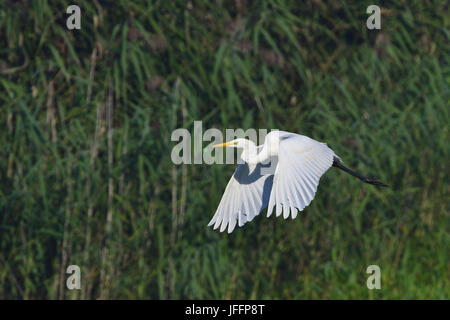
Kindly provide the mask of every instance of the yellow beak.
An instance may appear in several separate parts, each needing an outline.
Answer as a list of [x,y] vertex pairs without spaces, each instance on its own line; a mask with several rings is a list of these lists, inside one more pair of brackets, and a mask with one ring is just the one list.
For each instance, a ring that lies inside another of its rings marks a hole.
[[219,144],[213,145],[212,148],[223,147],[234,145],[234,142],[230,141],[231,142],[227,142]]

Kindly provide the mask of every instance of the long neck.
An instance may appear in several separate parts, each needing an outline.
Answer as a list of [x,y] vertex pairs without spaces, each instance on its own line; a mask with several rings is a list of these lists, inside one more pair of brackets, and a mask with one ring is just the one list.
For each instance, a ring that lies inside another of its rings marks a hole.
[[265,144],[259,151],[259,153],[257,147],[255,144],[249,144],[243,151],[241,157],[243,160],[249,164],[255,164],[263,162],[269,158],[269,154]]

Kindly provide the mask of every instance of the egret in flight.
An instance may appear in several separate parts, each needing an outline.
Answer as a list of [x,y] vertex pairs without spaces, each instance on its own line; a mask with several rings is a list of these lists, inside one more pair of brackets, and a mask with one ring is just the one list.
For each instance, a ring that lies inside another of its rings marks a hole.
[[366,183],[378,186],[388,186],[377,180],[367,178],[343,166],[342,161],[327,145],[303,135],[282,131],[272,131],[267,135],[263,145],[259,146],[249,140],[240,138],[224,143],[215,145],[212,147],[229,147],[242,149],[241,160],[227,186],[214,216],[208,225],[223,232],[228,226],[228,233],[232,232],[237,224],[241,226],[250,221],[268,206],[267,217],[272,215],[274,208],[277,217],[283,214],[284,220],[289,217],[296,218],[298,211],[302,211],[314,198],[320,178],[331,166],[335,167],[354,176]]

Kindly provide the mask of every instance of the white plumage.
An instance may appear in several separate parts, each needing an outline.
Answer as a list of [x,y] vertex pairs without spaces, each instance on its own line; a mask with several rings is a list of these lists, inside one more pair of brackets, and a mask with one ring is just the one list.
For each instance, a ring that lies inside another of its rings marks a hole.
[[[267,135],[264,145],[258,147],[251,141],[244,139],[238,139],[213,147],[228,146],[244,149],[240,158],[245,162],[238,165],[226,188],[215,214],[209,224],[223,231],[228,227],[228,233],[232,232],[237,224],[241,226],[250,221],[268,206],[267,217],[275,211],[277,217],[281,215],[286,219],[290,216],[294,219],[299,211],[304,210],[314,198],[320,178],[332,165],[335,158],[340,159],[327,145],[302,135],[281,131],[273,131]],[[268,168],[275,168],[274,172]]]

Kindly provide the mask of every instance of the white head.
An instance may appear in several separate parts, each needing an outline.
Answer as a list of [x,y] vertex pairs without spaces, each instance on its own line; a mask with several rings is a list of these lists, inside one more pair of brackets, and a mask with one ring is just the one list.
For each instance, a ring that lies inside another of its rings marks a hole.
[[255,143],[249,140],[241,138],[237,138],[239,139],[232,140],[224,143],[213,145],[213,148],[220,147],[226,147],[239,148],[243,149],[242,153],[241,154],[241,159],[248,163],[256,163],[259,161],[256,159],[257,151],[257,147]]
[[256,144],[249,140],[241,138],[237,138],[239,139],[232,140],[224,143],[218,144],[212,146],[213,148],[220,147],[226,147],[241,148],[245,150],[251,149],[252,147],[256,147]]

